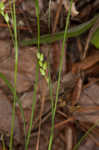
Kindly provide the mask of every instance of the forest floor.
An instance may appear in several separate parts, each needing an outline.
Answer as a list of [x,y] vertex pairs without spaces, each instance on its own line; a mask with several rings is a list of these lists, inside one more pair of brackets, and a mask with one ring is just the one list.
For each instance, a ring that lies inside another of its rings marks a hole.
[[[93,29],[96,30],[96,24],[99,28],[99,19],[92,27],[83,33],[77,36],[72,37],[72,36],[67,39],[64,46],[64,52],[59,92],[54,125],[54,133],[52,145],[52,150],[98,150],[99,148],[99,74],[99,49],[92,44],[91,40],[93,33]],[[28,134],[33,104],[33,95],[35,87],[36,73],[36,65],[38,61],[37,56],[38,48],[37,41],[32,44],[25,42],[33,39],[37,39],[38,33],[38,27],[36,14],[35,1],[31,0],[15,0],[16,6],[17,34],[18,34],[18,66],[16,86],[16,91],[18,98],[22,105],[22,109],[24,113],[26,128],[25,133]],[[41,40],[40,51],[43,54],[44,58],[43,62],[47,62],[50,66],[50,71],[52,87],[53,101],[56,99],[56,91],[58,83],[58,75],[62,48],[63,38],[51,42],[55,33],[59,33],[65,30],[66,20],[70,5],[70,0],[52,0],[51,3],[47,0],[38,0],[39,4],[40,33],[41,37],[50,34],[51,36],[50,42],[46,42],[46,39]],[[11,90],[8,86],[7,81],[14,87],[15,61],[15,51],[12,39],[7,25],[4,19],[4,17],[0,16],[0,150],[4,150],[4,144],[6,150],[9,150],[9,145],[11,130],[11,125],[13,106],[13,94]],[[52,104],[49,92],[49,86],[39,70],[39,77],[37,87],[36,102],[29,143],[28,150],[47,150],[49,145],[52,123]],[[71,14],[69,24],[69,29],[75,28],[78,29],[78,26],[89,21],[97,14],[99,14],[99,0],[74,0],[71,10]],[[25,144],[24,123],[21,111],[18,103],[16,103],[15,122],[13,141],[13,150],[25,150]],[[13,30],[10,8],[8,0],[4,0],[5,10],[8,14],[10,19],[10,27],[13,33]],[[49,71],[47,67],[47,75]],[[51,14],[49,16],[49,9]],[[74,146],[78,144],[77,148]],[[5,76],[5,81],[3,80]],[[50,3],[50,10],[49,8]]]

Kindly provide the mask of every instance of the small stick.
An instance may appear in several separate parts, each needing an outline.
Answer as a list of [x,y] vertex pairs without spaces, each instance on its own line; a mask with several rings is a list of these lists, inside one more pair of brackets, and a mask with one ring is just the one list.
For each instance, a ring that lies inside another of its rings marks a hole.
[[93,34],[97,29],[98,27],[99,29],[99,17],[98,19],[91,29],[88,36],[85,46],[84,55],[83,53],[82,60],[85,59],[88,49],[90,41],[93,35]]
[[63,0],[59,0],[61,1],[59,2],[56,14],[54,25],[53,30],[53,34],[56,30],[56,27],[58,22],[60,13],[62,6],[62,4]]

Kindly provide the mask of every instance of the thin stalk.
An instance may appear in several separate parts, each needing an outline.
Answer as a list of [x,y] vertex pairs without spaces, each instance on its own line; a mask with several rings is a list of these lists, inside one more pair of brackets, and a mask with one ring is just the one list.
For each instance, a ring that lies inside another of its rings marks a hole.
[[15,65],[14,80],[14,100],[13,105],[12,116],[11,129],[11,133],[10,140],[9,149],[12,150],[13,143],[13,139],[14,127],[15,117],[15,113],[16,99],[16,86],[17,74],[17,70],[18,66],[17,68],[18,64],[18,46],[17,33],[16,18],[15,2],[15,0],[13,0],[13,16],[12,20],[13,18],[14,32],[14,41],[15,55]]
[[52,88],[53,90],[51,79],[50,68],[50,64],[48,62],[48,75],[49,83],[48,84],[49,88],[49,92],[51,100],[51,105],[52,111],[53,113],[54,103],[53,95]]
[[[36,76],[34,88],[33,97],[32,109],[30,123],[28,132],[27,137],[27,139],[25,145],[25,150],[28,150],[28,146],[29,144],[30,138],[32,127],[33,120],[35,107],[36,102],[37,88],[38,84],[39,72],[39,65],[37,61],[36,68],[36,72],[35,76]],[[38,0],[35,0],[36,12],[37,20],[37,24],[38,28],[37,26],[38,30],[38,53],[40,49],[40,29],[39,14],[39,5]]]
[[37,25],[38,37],[38,44],[37,42],[38,46],[38,52],[40,49],[40,27],[39,14],[39,4],[38,0],[35,0],[36,11],[37,21]]
[[[14,20],[13,8],[12,8],[11,4],[11,0],[9,0],[9,4],[11,15],[12,20]],[[14,37],[12,31],[10,27],[10,24],[8,23],[7,22],[9,30],[13,43],[14,45]],[[14,29],[14,26],[13,27]]]
[[69,23],[70,16],[72,4],[73,0],[71,0],[70,5],[69,11],[67,17],[66,21],[66,25],[64,34],[64,38],[62,46],[62,49],[60,61],[59,71],[58,82],[56,93],[56,97],[54,109],[52,115],[52,123],[51,134],[49,144],[48,150],[51,150],[52,144],[54,133],[54,122],[56,110],[56,108],[58,100],[59,89],[60,85],[60,82],[62,69],[63,60],[62,62],[63,58],[63,57],[65,49],[64,50],[65,43],[67,39],[67,34]]
[[49,0],[49,4],[48,13],[48,23],[49,33],[50,31],[50,24],[51,12],[51,7],[50,9],[51,4],[51,0]]
[[84,135],[83,137],[82,135],[82,137],[79,141],[74,147],[73,150],[78,150],[79,147],[82,141],[91,133],[93,129],[95,129],[98,124],[99,126],[99,121],[97,121],[92,127],[88,129],[88,130]]
[[[8,87],[13,95],[14,97],[14,91],[15,91],[13,86],[12,85],[7,79],[5,75],[0,72],[0,77],[5,83]],[[16,100],[19,106],[22,116],[24,124],[24,134],[26,137],[25,128],[26,130],[25,120],[24,113],[21,102],[18,97],[19,96],[16,96]]]
[[32,109],[30,123],[29,128],[26,141],[25,146],[25,150],[28,150],[28,147],[30,139],[31,132],[33,120],[35,107],[36,101],[37,88],[38,84],[38,74],[39,70],[39,66],[37,63],[36,68],[36,78],[34,87],[33,98]]

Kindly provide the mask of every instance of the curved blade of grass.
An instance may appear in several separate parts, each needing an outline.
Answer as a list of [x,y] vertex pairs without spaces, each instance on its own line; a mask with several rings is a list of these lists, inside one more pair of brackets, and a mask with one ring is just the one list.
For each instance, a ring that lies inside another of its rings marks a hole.
[[83,135],[82,137],[79,141],[75,146],[73,149],[74,150],[78,150],[79,147],[81,143],[90,133],[91,131],[92,133],[92,130],[96,128],[97,124],[99,125],[99,121],[97,121],[92,127],[88,129],[89,130],[85,133],[84,137]]
[[[82,34],[88,30],[96,21],[99,17],[99,14],[98,14],[90,20],[82,24],[75,27],[71,28],[67,31],[67,36],[68,38],[75,37],[76,37]],[[52,34],[48,34],[46,35],[40,36],[40,44],[42,44],[49,43],[49,44],[59,40],[63,40],[64,38],[64,32],[66,31],[55,33],[51,35]],[[33,39],[31,40],[24,40],[26,41],[23,40],[20,44],[23,46],[31,45],[39,43],[37,41],[37,39]]]
[[[10,82],[9,82],[4,74],[0,72],[0,77],[5,83],[10,90],[13,95],[14,95],[14,88]],[[22,106],[22,105],[17,95],[16,96],[16,100],[19,105],[19,106],[22,116],[24,123],[24,134],[26,135],[25,131],[26,127],[25,122],[24,112]]]
[[69,23],[70,16],[72,4],[73,0],[70,1],[70,6],[66,21],[66,25],[64,35],[62,47],[62,49],[60,61],[59,71],[58,82],[56,91],[56,95],[55,104],[52,114],[52,125],[50,139],[49,143],[48,150],[51,150],[52,146],[53,137],[54,135],[54,120],[55,118],[56,108],[58,100],[59,89],[60,85],[61,73],[62,71],[63,57],[65,49],[64,50],[65,43],[67,39],[67,34]]

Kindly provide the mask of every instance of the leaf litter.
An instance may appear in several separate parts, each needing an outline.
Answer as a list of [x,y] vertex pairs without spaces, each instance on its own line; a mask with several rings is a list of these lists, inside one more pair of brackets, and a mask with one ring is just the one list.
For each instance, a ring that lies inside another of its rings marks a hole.
[[[78,38],[72,39],[74,38],[69,39],[65,46],[65,51],[63,65],[63,69],[60,87],[59,92],[59,97],[55,119],[55,124],[53,145],[52,149],[67,150],[73,150],[74,146],[78,143],[81,138],[99,119],[99,80],[99,51],[95,48],[88,41],[88,45],[87,54],[83,61],[82,56],[88,34],[86,33]],[[19,47],[18,62],[18,70],[16,90],[24,111],[25,118],[26,124],[26,135],[28,131],[32,108],[33,99],[33,95],[35,80],[35,72],[37,60],[36,53],[37,55],[37,45],[32,45],[34,46]],[[31,135],[29,149],[36,149],[36,142],[37,144],[39,126],[41,124],[40,131],[40,138],[39,149],[47,150],[48,148],[50,132],[51,124],[51,104],[48,86],[39,71],[39,79],[37,91],[37,96]],[[4,135],[4,141],[7,149],[9,146],[9,140],[11,127],[12,107],[13,97],[7,86],[1,78],[0,80],[0,136]],[[0,27],[4,28],[4,34],[0,35],[0,72],[3,73],[14,87],[14,59],[15,61],[13,44],[8,41],[11,41],[5,26],[1,26],[6,22],[2,22]],[[18,28],[19,32],[19,39],[30,38],[33,32],[36,38],[37,34],[37,26],[32,27],[32,21],[36,22],[35,9],[34,3],[24,0],[20,0],[16,2],[16,6],[20,6],[16,9],[17,13],[17,18],[19,22],[21,18],[23,26]],[[57,81],[57,75],[59,66],[60,58],[60,53],[61,49],[62,41],[58,41],[49,45],[41,45],[40,50],[44,55],[44,59],[50,63],[51,67],[51,75],[53,88],[52,89],[54,100],[56,95]],[[77,24],[87,20],[92,17],[91,15],[86,13],[88,6],[91,12],[93,7],[93,14],[95,14],[99,7],[95,8],[97,0],[89,2],[85,0],[80,2],[77,0],[75,0],[72,9],[72,13],[71,17],[70,26],[76,26]],[[19,150],[24,149],[24,142],[23,123],[21,112],[20,113],[18,102],[16,105],[15,123],[14,134],[14,143],[13,148]],[[96,128],[94,128],[82,142],[80,146],[79,145],[79,150],[93,149],[97,150],[99,145],[99,125],[97,124]],[[59,13],[60,17],[62,12],[63,19],[61,20],[59,16],[58,19],[54,21],[53,20],[57,14],[56,7],[51,10],[51,25],[54,23],[56,27],[53,31],[51,26],[51,31],[55,32],[63,30],[65,22],[64,21],[68,11],[69,7],[69,1],[67,0],[66,3],[63,1],[61,8],[63,8]],[[40,8],[40,15],[41,35],[48,33],[48,20],[47,16],[41,17],[48,12],[48,1],[41,0],[39,4]],[[44,96],[43,110],[41,110],[42,100],[42,96]],[[55,0],[57,1],[52,1],[54,5],[58,6],[59,1]],[[5,0],[7,10],[9,10],[8,0]],[[78,39],[82,47],[82,51],[79,50]],[[2,142],[0,139],[0,147],[2,150]],[[26,15],[26,17],[22,17],[22,15]],[[39,122],[41,118],[41,123],[39,124]],[[32,29],[30,33],[30,28]],[[33,12],[31,11],[33,8]]]

